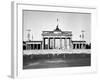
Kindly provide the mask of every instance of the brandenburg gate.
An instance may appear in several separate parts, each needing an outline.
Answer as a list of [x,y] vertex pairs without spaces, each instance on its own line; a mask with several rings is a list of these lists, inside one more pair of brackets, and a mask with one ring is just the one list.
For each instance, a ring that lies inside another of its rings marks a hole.
[[60,29],[59,29],[58,25],[55,27],[57,28],[52,31],[43,31],[42,34],[43,38],[42,47],[44,49],[71,49],[72,47],[72,31],[63,31]]

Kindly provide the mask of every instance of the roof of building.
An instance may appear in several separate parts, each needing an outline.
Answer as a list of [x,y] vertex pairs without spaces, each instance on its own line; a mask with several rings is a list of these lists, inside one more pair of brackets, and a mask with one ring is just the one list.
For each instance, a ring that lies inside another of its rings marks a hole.
[[87,41],[83,41],[79,40],[81,41],[71,41],[74,42],[85,42]]
[[62,31],[58,26],[58,25],[55,27],[57,28],[52,31],[44,31],[42,32],[42,36],[72,36],[72,31]]
[[38,42],[41,42],[42,44],[42,41],[23,41],[24,45],[26,43]]
[[82,40],[78,41],[72,41],[73,45],[75,43],[86,43],[86,41],[80,41]]

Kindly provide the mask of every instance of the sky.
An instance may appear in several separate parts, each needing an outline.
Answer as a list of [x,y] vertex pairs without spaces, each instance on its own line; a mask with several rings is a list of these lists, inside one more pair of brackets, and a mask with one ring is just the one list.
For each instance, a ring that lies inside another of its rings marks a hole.
[[[67,12],[56,12],[44,11],[24,10],[23,13],[23,37],[24,35],[23,39],[24,41],[28,40],[27,37],[28,31],[26,30],[30,29],[31,38],[32,40],[32,34],[33,36],[33,40],[42,40],[42,31],[52,31],[56,28],[57,24],[59,24],[59,28],[63,31],[72,31],[72,40],[80,40],[80,35],[82,30],[86,31],[84,33],[84,40],[86,40],[88,44],[89,43],[90,43],[91,36],[90,32],[91,34],[91,14],[87,13],[81,13],[69,12],[71,13]],[[58,17],[58,21],[57,23],[57,19]]]

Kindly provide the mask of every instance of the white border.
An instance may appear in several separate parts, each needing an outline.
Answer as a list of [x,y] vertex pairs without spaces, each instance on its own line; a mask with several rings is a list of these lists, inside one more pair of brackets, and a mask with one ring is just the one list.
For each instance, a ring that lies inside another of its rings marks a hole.
[[[96,25],[96,8],[92,8],[80,7],[62,6],[48,5],[39,5],[33,4],[17,3],[13,2],[12,5],[13,8],[12,9],[13,18],[12,19],[12,34],[13,32],[12,39],[12,44],[13,42],[12,49],[12,73],[12,77],[16,78],[21,77],[19,78],[28,77],[37,77],[48,76],[63,75],[75,73],[83,73],[92,72],[96,72],[96,64],[97,66],[96,56],[97,54],[95,52],[95,45],[94,47],[95,43],[92,41],[96,40],[94,38],[94,30],[97,30],[94,28]],[[53,11],[68,12],[72,12],[87,13],[91,13],[91,28],[92,36],[91,41],[92,45],[91,62],[92,62],[90,67],[72,67],[68,68],[70,67],[62,68],[42,69],[35,69],[27,70],[23,70],[23,65],[22,67],[23,62],[22,55],[23,57],[22,48],[22,11],[23,9],[28,10],[36,10],[49,11]]]

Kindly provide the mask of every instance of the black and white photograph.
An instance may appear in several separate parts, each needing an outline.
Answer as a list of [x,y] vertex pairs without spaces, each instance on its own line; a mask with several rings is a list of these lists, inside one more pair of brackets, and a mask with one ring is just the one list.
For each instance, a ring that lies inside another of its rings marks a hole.
[[70,12],[51,11],[31,10],[23,10],[22,13],[22,33],[23,45],[22,43],[23,49],[23,68],[24,70],[35,69],[54,68],[80,67],[91,66],[91,15],[90,13]]

